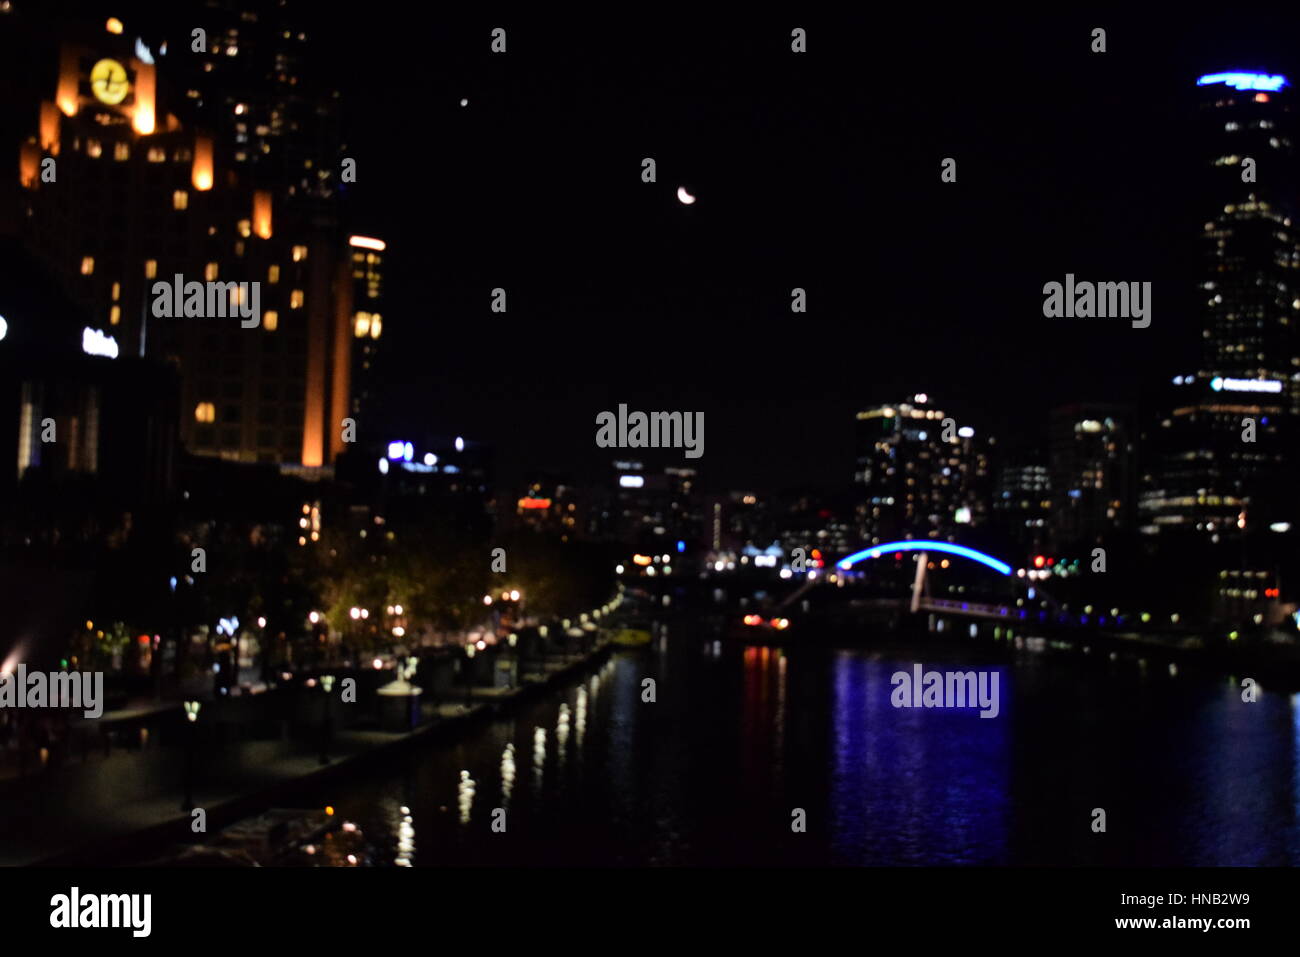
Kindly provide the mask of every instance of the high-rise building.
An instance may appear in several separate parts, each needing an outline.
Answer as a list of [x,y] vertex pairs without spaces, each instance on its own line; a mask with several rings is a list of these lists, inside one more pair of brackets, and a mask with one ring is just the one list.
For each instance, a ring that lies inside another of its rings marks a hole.
[[858,524],[862,543],[876,543],[898,538],[950,538],[964,526],[979,526],[988,519],[992,483],[989,450],[993,440],[977,436],[974,427],[959,423],[933,404],[926,394],[918,394],[898,404],[873,407],[857,413],[855,484],[859,484]]
[[1148,435],[1140,503],[1142,533],[1158,536],[1189,535],[1208,544],[1240,539],[1248,531],[1288,527],[1297,518],[1293,493],[1297,455],[1294,445],[1296,415],[1300,410],[1300,279],[1300,237],[1297,233],[1294,124],[1289,83],[1283,76],[1249,73],[1217,73],[1198,79],[1204,187],[1195,199],[1205,210],[1203,237],[1205,257],[1198,286],[1202,294],[1202,355],[1199,371],[1173,377],[1174,394]]
[[[343,448],[342,420],[349,412],[354,332],[352,254],[335,212],[339,163],[334,93],[312,85],[303,68],[306,35],[288,26],[285,3],[266,14],[215,1],[165,40],[149,43],[116,19],[70,32],[57,51],[58,72],[45,100],[31,105],[36,131],[22,147],[20,169],[26,238],[121,353],[167,359],[179,368],[181,439],[194,453],[300,468],[328,465]],[[205,308],[181,316],[157,309],[169,286],[182,288],[187,302],[191,282],[204,284]],[[203,49],[197,49],[193,29],[205,31]]]
[[1027,461],[1020,459],[1004,464],[999,468],[992,506],[995,520],[1002,528],[1011,542],[1038,552],[1046,542],[1048,531],[1047,525],[1052,503],[1052,486],[1048,466],[1041,461]]
[[1049,428],[1049,466],[1051,488],[1050,527],[1052,544],[1058,549],[1082,545],[1102,545],[1111,543],[1117,533],[1127,533],[1133,525],[1136,440],[1133,434],[1131,410],[1118,405],[1075,404],[1053,410]]

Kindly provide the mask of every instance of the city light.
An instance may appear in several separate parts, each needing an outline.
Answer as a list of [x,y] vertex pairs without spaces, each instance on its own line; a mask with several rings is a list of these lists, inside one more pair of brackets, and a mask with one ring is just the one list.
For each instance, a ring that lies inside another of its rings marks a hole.
[[1004,575],[1011,575],[1012,571],[1010,566],[993,557],[966,547],[943,542],[929,541],[899,541],[884,544],[856,552],[837,563],[839,568],[846,570],[861,560],[868,558],[879,558],[884,552],[927,551],[936,551],[955,555],[976,561]]
[[87,326],[82,332],[82,349],[87,355],[117,358],[119,354],[118,343],[113,337]]
[[1241,91],[1250,90],[1258,90],[1276,92],[1288,85],[1285,77],[1281,75],[1273,75],[1243,72],[1229,72],[1201,76],[1197,81],[1197,86],[1202,86],[1222,83]]

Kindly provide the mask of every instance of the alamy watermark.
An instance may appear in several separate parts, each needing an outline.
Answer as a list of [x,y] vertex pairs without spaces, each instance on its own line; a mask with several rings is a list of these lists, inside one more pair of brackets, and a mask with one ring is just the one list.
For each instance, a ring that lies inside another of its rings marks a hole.
[[51,899],[50,927],[58,929],[103,928],[131,928],[134,938],[150,937],[152,895],[147,893],[117,894],[82,894],[78,886],[73,886],[68,894],[56,894]]
[[896,708],[980,708],[980,718],[995,718],[1000,712],[999,673],[995,671],[923,671],[923,664],[914,663],[911,673],[904,671],[895,672],[890,679],[894,688],[890,697],[891,705]]
[[99,718],[103,711],[103,672],[28,672],[24,664],[19,664],[14,673],[0,675],[0,708],[82,708],[84,718]]
[[163,279],[153,284],[152,291],[155,297],[151,313],[158,318],[223,318],[240,316],[242,328],[254,328],[261,324],[260,281],[233,282],[199,281],[185,282],[182,274],[175,274],[172,284]]
[[1055,281],[1046,283],[1043,287],[1044,300],[1043,313],[1046,318],[1132,318],[1132,328],[1147,328],[1151,321],[1151,282],[1076,282],[1073,273],[1067,273],[1064,284]]
[[628,412],[627,404],[619,404],[617,413],[608,411],[600,412],[595,419],[597,424],[596,443],[599,448],[684,448],[686,458],[694,459],[703,456],[704,412]]

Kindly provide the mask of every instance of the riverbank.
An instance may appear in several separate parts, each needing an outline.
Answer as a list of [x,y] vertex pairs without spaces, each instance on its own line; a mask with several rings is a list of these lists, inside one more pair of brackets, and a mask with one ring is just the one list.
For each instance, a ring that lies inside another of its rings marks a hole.
[[[180,747],[117,753],[110,757],[60,769],[0,797],[0,811],[7,833],[0,850],[0,866],[108,865],[144,862],[161,855],[177,843],[195,841],[192,815],[181,810],[185,754]],[[295,795],[423,744],[452,740],[476,725],[522,706],[551,688],[603,662],[614,646],[600,639],[589,653],[547,663],[542,674],[528,676],[515,688],[472,688],[468,704],[444,703],[426,711],[427,720],[412,731],[343,730],[332,735],[328,764],[320,765],[320,748],[302,740],[250,741],[234,743],[197,757],[205,771],[193,790],[194,806],[204,810],[208,834],[268,807],[291,803]]]

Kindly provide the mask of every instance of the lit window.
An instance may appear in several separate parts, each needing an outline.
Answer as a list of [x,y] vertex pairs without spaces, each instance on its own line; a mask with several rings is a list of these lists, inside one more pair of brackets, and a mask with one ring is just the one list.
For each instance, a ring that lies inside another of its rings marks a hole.
[[160,163],[165,162],[167,157],[166,150],[158,147],[148,149],[147,160],[151,163]]
[[128,143],[124,142],[117,142],[114,147],[114,158],[118,161],[124,161],[129,159],[130,155],[130,147]]
[[188,192],[183,190],[176,190],[173,194],[173,205],[175,210],[185,210],[188,206]]
[[268,283],[273,284],[278,283],[280,276],[280,266],[277,264],[273,264],[269,266],[268,273]]
[[121,320],[121,307],[118,305],[112,305],[110,313],[110,324],[115,325],[119,324]]
[[195,421],[202,423],[211,423],[215,421],[215,407],[213,402],[200,402],[195,409]]
[[84,256],[81,262],[80,271],[82,275],[89,275],[93,274],[94,268],[94,258],[90,256]]
[[290,308],[294,309],[301,308],[303,304],[304,296],[302,290],[294,290],[291,292],[290,303]]
[[240,236],[246,238],[251,237],[251,221],[248,219],[240,219],[237,224],[237,229]]
[[120,299],[120,292],[121,290],[120,283],[114,282],[111,288],[111,296],[113,301],[116,301]]
[[370,335],[372,339],[377,339],[381,336],[382,323],[380,314],[377,313],[373,315],[371,320]]
[[205,280],[210,281],[215,281],[218,276],[218,264],[215,262],[208,262],[205,267]]
[[99,158],[102,154],[102,144],[97,140],[92,139],[87,141],[87,154],[93,158]]
[[157,260],[145,260],[145,278],[150,279],[156,278],[157,272]]
[[297,245],[292,248],[292,258],[294,262],[298,262],[307,259],[307,246]]
[[278,326],[278,312],[275,310],[267,310],[263,316],[263,326],[268,331],[275,331]]
[[370,333],[371,314],[367,312],[357,312],[355,322],[354,334],[356,338],[363,338]]

